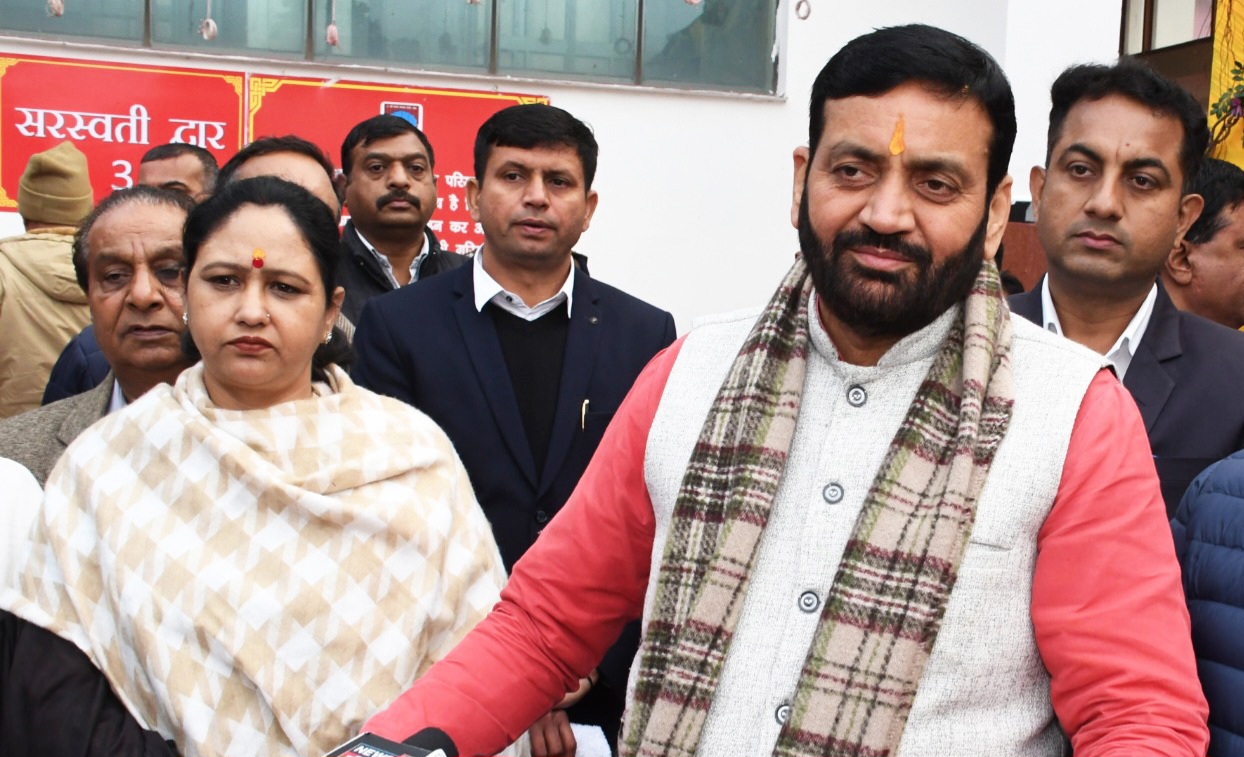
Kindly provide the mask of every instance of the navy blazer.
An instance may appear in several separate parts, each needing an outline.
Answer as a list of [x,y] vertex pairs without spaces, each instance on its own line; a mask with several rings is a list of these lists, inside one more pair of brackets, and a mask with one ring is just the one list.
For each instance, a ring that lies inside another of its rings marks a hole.
[[[1190,313],[1178,311],[1159,282],[1152,315],[1122,382],[1129,390],[1143,417],[1169,518],[1173,515],[1187,487],[1202,470],[1244,447],[1244,334]],[[1008,298],[1012,311],[1042,326],[1041,283],[1031,291]]]
[[[462,459],[476,495],[490,523],[508,572],[535,540],[542,529],[566,502],[599,444],[606,427],[644,366],[677,337],[672,315],[591,278],[576,267],[557,409],[544,470],[537,471],[491,315],[475,310],[473,265],[465,265],[369,300],[363,310],[353,344],[358,357],[351,375],[359,385],[409,403],[427,414],[444,429]],[[638,645],[639,626],[632,622],[598,666],[604,682],[570,711],[575,722],[601,725],[612,743],[616,737],[623,708],[627,675]]]
[[363,310],[354,342],[357,359],[352,375],[359,385],[403,401],[425,412],[445,430],[463,461],[479,501],[491,524],[508,571],[569,497],[596,448],[606,426],[643,367],[676,337],[672,315],[575,271],[573,305],[569,323],[557,411],[544,470],[537,472],[491,315],[475,310],[472,265],[466,265],[370,300]]

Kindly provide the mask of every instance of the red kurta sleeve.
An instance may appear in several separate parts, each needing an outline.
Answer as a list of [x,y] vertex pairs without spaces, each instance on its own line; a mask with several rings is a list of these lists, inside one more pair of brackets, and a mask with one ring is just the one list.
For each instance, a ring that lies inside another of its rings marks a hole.
[[1150,449],[1139,412],[1126,389],[1105,370],[1091,382],[1075,422],[1055,503],[1038,536],[1038,555],[1033,586],[1032,615],[1038,647],[1050,675],[1053,707],[1072,741],[1076,757],[1201,757],[1207,752],[1207,707],[1198,680],[1180,574]]
[[626,623],[640,617],[649,574],[655,519],[644,479],[644,459],[648,433],[666,383],[681,345],[681,340],[657,355],[640,375],[610,425],[570,500],[519,562],[494,611],[447,656],[386,709],[372,718],[363,730],[400,741],[428,726],[445,730],[463,755],[490,755],[504,748],[576,686],[610,647]]

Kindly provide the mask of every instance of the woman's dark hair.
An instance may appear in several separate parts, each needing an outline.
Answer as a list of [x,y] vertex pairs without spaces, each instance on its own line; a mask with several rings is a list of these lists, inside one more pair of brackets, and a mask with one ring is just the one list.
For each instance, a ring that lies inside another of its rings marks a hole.
[[[195,208],[187,219],[183,234],[183,243],[187,276],[192,272],[201,246],[243,206],[278,207],[289,217],[312,252],[324,286],[326,305],[330,305],[337,285],[336,268],[339,240],[336,222],[327,206],[301,186],[275,177],[262,176],[224,184],[218,192]],[[334,325],[332,341],[319,346],[313,356],[312,371],[314,380],[325,380],[324,368],[331,363],[347,369],[354,359],[346,335]],[[195,362],[202,358],[187,329],[182,340],[183,351]]]

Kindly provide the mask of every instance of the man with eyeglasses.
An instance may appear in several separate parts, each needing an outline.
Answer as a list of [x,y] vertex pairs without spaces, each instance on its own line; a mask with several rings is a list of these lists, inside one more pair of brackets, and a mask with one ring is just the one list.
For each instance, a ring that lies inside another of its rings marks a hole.
[[468,258],[443,250],[427,224],[436,208],[437,194],[434,151],[425,134],[408,119],[393,115],[378,115],[356,125],[344,139],[341,150],[341,168],[346,179],[345,198],[350,217],[342,234],[340,281],[347,291],[342,313],[356,324],[366,300],[466,263]]

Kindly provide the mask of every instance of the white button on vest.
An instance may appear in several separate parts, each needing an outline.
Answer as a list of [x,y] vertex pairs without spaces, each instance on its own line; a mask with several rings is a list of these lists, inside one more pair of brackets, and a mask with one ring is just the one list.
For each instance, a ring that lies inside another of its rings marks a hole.
[[820,598],[814,591],[806,591],[800,595],[798,602],[801,610],[806,613],[812,613],[817,611],[820,606]]
[[775,719],[778,724],[783,725],[788,721],[791,713],[791,706],[785,703],[776,708],[775,713]]
[[843,488],[838,482],[832,482],[823,487],[823,497],[826,502],[830,504],[837,504],[841,502],[845,493]]
[[848,403],[854,407],[861,407],[867,402],[867,392],[862,386],[854,385],[848,388],[847,397]]

